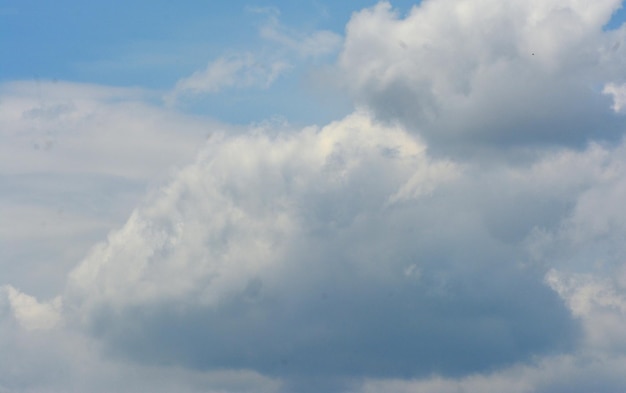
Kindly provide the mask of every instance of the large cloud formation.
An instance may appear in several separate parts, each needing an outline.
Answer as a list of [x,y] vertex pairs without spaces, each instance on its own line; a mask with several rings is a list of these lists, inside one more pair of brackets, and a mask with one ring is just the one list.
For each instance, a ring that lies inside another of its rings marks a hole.
[[348,25],[345,46],[340,62],[357,102],[370,108],[380,117],[393,121],[400,120],[426,137],[432,148],[455,152],[482,145],[508,146],[523,143],[555,143],[581,146],[592,137],[614,138],[620,134],[609,107],[611,98],[602,96],[603,85],[616,79],[622,81],[624,63],[623,30],[605,32],[602,28],[620,5],[618,0],[587,2],[565,1],[546,1],[443,0],[425,1],[402,18],[385,2],[355,15]]
[[626,145],[623,141],[623,29],[602,30],[620,1],[496,1],[430,0],[401,17],[386,2],[352,15],[338,66],[359,109],[330,125],[293,130],[256,127],[245,133],[214,132],[193,162],[174,173],[165,185],[150,192],[121,227],[108,233],[69,273],[61,294],[43,302],[10,285],[3,286],[0,302],[0,350],[17,356],[0,359],[0,391],[68,391],[99,385],[93,391],[168,391],[164,380],[180,382],[176,390],[228,392],[559,392],[620,391],[626,386],[626,273],[624,237],[626,233]]
[[[568,349],[578,330],[555,293],[543,284],[541,272],[518,267],[519,250],[493,235],[484,224],[481,204],[465,192],[460,169],[449,162],[429,161],[422,146],[402,129],[377,127],[359,113],[319,130],[309,129],[293,135],[248,136],[213,142],[197,163],[183,170],[174,181],[143,208],[136,210],[123,228],[111,234],[107,243],[97,247],[70,276],[67,300],[80,311],[88,329],[110,345],[112,350],[148,362],[172,361],[203,368],[227,367],[259,370],[274,376],[408,376],[438,372],[455,375],[530,358],[532,354]],[[461,203],[461,195],[472,198]]]
[[75,265],[93,245],[127,217],[150,185],[163,183],[174,166],[187,164],[211,131],[217,129],[235,129],[212,121],[195,118],[149,105],[155,94],[135,88],[121,88],[63,82],[33,80],[1,84],[0,91],[0,212],[3,221],[0,227],[1,269],[4,283],[11,283],[37,296],[54,296],[64,287],[66,270]]

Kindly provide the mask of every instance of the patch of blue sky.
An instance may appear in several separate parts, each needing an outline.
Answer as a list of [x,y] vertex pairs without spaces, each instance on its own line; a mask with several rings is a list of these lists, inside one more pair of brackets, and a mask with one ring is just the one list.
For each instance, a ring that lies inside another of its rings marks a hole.
[[[354,11],[376,4],[376,0],[363,0],[344,2],[314,0],[297,2],[281,1],[268,2],[244,0],[197,2],[180,2],[139,0],[131,2],[116,0],[104,2],[84,2],[76,0],[62,0],[54,2],[30,0],[16,1],[0,2],[0,47],[5,55],[0,71],[0,82],[15,80],[60,80],[118,86],[133,86],[160,91],[172,89],[178,80],[206,67],[209,63],[222,56],[234,53],[277,51],[277,46],[259,36],[259,28],[267,21],[269,14],[258,10],[270,10],[286,28],[306,34],[319,30],[329,30],[343,36],[346,23]],[[257,121],[267,117],[285,117],[299,124],[331,120],[350,110],[346,100],[312,87],[308,80],[312,61],[292,58],[290,70],[281,74],[270,87],[262,88],[229,89],[197,97],[179,109],[239,124]],[[408,10],[416,1],[397,0],[392,3],[401,13]],[[332,61],[332,56],[317,60],[317,64]]]
[[606,31],[610,30],[614,30],[620,27],[626,20],[626,8],[625,6],[626,2],[622,2],[622,4],[621,8],[616,11],[612,16],[608,23],[604,26],[604,30]]
[[267,89],[260,88],[234,89],[219,94],[206,94],[184,103],[180,104],[180,109],[190,113],[209,116],[233,124],[251,124],[270,119],[281,119],[296,127],[315,125],[321,126],[344,116],[352,110],[352,104],[346,96],[338,92],[321,88],[306,86],[313,82],[308,81],[306,76],[287,74],[277,80],[271,88]]
[[250,23],[242,23],[243,12],[236,2],[177,3],[162,1],[143,1],[125,2],[117,0],[106,2],[83,2],[72,0],[45,2],[27,0],[13,6],[14,12],[3,17],[1,43],[6,53],[12,53],[11,60],[5,64],[1,79],[26,79],[36,76],[49,79],[56,78],[67,80],[120,85],[141,85],[147,87],[159,87],[173,82],[169,79],[179,77],[175,72],[167,73],[167,69],[184,70],[193,66],[192,54],[204,53],[208,57],[228,47],[233,47],[246,36],[251,36],[254,28]]
[[[24,0],[1,2],[0,9],[8,11],[0,14],[0,46],[4,54],[10,54],[3,63],[0,78],[6,80],[35,78],[58,79],[118,85],[139,85],[144,87],[159,88],[170,86],[175,80],[224,52],[252,48],[258,45],[257,28],[263,16],[245,10],[263,7],[274,7],[281,12],[283,20],[289,20],[292,25],[310,29],[322,28],[341,33],[353,10],[372,5],[376,1],[364,0],[347,2],[315,1],[290,2],[280,1],[271,3],[245,0],[197,2],[186,1],[180,2],[139,0],[131,2],[116,0],[104,2],[84,2],[75,0],[47,1]],[[415,2],[399,1],[394,6],[402,7]]]

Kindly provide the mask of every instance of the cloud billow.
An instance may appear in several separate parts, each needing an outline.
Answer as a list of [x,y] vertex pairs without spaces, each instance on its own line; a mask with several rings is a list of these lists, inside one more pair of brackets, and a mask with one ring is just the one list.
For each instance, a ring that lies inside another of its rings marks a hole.
[[[244,131],[180,113],[179,106],[161,107],[138,92],[62,83],[41,83],[45,103],[20,82],[0,87],[4,179],[17,179],[23,172],[44,183],[38,188],[6,181],[0,207],[12,215],[2,235],[47,256],[47,250],[32,232],[39,216],[20,215],[38,203],[60,221],[72,218],[51,206],[69,195],[68,177],[78,190],[87,178],[94,182],[79,200],[109,207],[97,213],[102,221],[116,205],[133,206],[132,213],[72,267],[60,289],[31,294],[24,282],[0,282],[0,351],[12,356],[0,356],[0,391],[143,391],[303,393],[308,392],[494,392],[531,393],[622,391],[626,383],[626,274],[624,238],[626,234],[626,151],[622,124],[626,91],[622,40],[626,29],[603,30],[620,1],[425,0],[402,17],[386,2],[352,14],[336,67],[355,103],[355,112],[327,125],[300,128],[263,122]],[[183,79],[168,93],[173,102],[232,89],[272,91],[272,84],[286,69],[282,56],[253,52],[216,58],[206,69]],[[258,34],[289,52],[290,68],[308,60],[318,64],[335,52],[341,38],[330,32],[306,34],[284,27],[273,14]],[[79,243],[80,224],[59,239],[57,249]],[[32,261],[23,264],[9,263],[44,278],[48,268]],[[152,190],[142,199],[120,196],[150,184]],[[164,169],[178,163],[164,182]]]
[[619,0],[599,1],[592,4],[518,1],[506,2],[483,0],[479,1],[430,1],[414,7],[402,18],[386,1],[355,14],[346,29],[346,40],[339,64],[344,73],[346,83],[356,102],[369,108],[382,120],[401,121],[425,137],[432,149],[450,154],[463,153],[481,146],[504,147],[553,145],[582,146],[591,139],[618,140],[621,136],[621,121],[610,109],[611,98],[603,93],[603,86],[623,77],[615,66],[623,68],[622,30],[606,32],[603,27],[620,4]]
[[[464,192],[463,169],[451,163],[429,159],[422,144],[403,129],[373,123],[365,114],[356,114],[319,130],[310,129],[272,137],[261,133],[212,141],[196,163],[182,170],[172,182],[135,212],[124,227],[116,231],[72,272],[66,298],[71,309],[80,310],[86,329],[105,343],[107,352],[146,364],[174,364],[203,369],[249,369],[280,378],[412,377],[432,374],[464,375],[527,360],[538,354],[565,351],[574,344],[580,329],[554,291],[543,283],[543,271],[520,267],[517,262],[525,256],[518,246],[501,241],[482,223],[483,206],[467,192],[465,204],[456,204],[457,195]],[[419,184],[416,174],[433,182],[431,172],[444,174],[427,190],[399,200],[392,198],[409,184]]]

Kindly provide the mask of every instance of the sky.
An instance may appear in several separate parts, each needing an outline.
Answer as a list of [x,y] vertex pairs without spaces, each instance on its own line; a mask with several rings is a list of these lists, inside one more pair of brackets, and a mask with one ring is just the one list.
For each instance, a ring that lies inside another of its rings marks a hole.
[[622,392],[626,387],[626,112],[626,15],[620,0],[534,0],[312,1],[150,2],[0,1],[0,326],[0,393],[86,392],[281,393],[490,393]]

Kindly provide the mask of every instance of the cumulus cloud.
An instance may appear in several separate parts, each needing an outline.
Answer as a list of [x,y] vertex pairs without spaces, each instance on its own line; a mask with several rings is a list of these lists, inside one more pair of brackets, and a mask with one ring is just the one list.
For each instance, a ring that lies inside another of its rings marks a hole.
[[609,97],[602,93],[602,85],[622,79],[624,30],[605,32],[603,26],[622,2],[618,0],[599,1],[587,4],[571,1],[562,2],[496,1],[489,0],[457,1],[427,1],[413,8],[406,16],[400,16],[387,1],[355,14],[348,25],[340,63],[348,87],[357,102],[371,109],[380,119],[400,120],[425,137],[433,149],[441,149],[449,154],[487,145],[510,146],[548,144],[582,145],[591,138],[619,139],[619,121],[608,109]]
[[[122,229],[112,232],[70,275],[65,298],[83,329],[103,342],[111,355],[149,364],[169,362],[183,366],[210,370],[216,368],[248,369],[288,380],[289,388],[304,392],[313,381],[340,381],[361,376],[402,377],[432,374],[463,375],[528,360],[535,355],[571,350],[580,329],[558,297],[543,281],[543,271],[521,266],[526,254],[519,242],[535,224],[557,225],[544,215],[543,195],[524,183],[510,195],[497,196],[512,185],[499,171],[488,173],[428,157],[424,144],[401,127],[390,127],[372,121],[366,113],[357,113],[323,128],[271,135],[263,132],[235,137],[214,137],[196,161],[134,212]],[[514,214],[491,223],[490,210],[508,208],[520,197],[529,198],[526,214],[530,222],[510,234],[498,233],[500,226],[509,227],[518,217]],[[343,385],[337,382],[323,388],[333,390]],[[481,188],[491,182],[491,191]]]
[[[425,144],[401,126],[392,127],[373,121],[366,113],[358,113],[320,129],[276,133],[260,130],[234,137],[223,135],[212,138],[195,163],[181,170],[167,186],[151,195],[120,230],[114,231],[71,273],[64,299],[71,311],[66,317],[102,344],[109,357],[155,366],[164,363],[205,370],[220,368],[253,370],[285,381],[284,391],[349,390],[354,377],[370,377],[357,391],[436,389],[551,391],[573,374],[595,375],[601,361],[612,365],[605,373],[619,386],[623,360],[601,349],[615,341],[604,329],[591,335],[590,327],[619,326],[611,312],[602,324],[594,313],[583,319],[571,299],[580,299],[582,292],[609,309],[621,295],[595,279],[570,281],[554,268],[573,271],[571,254],[619,237],[597,225],[598,231],[581,220],[591,193],[608,186],[618,191],[623,178],[623,146],[608,149],[595,144],[581,152],[565,149],[544,154],[530,166],[525,161],[486,168],[483,163],[461,165],[428,156]],[[592,365],[578,367],[574,355],[552,355],[574,350],[581,337],[590,343],[582,347],[593,358]],[[604,209],[614,217],[620,206],[617,196]],[[428,192],[404,192],[422,184]],[[590,228],[583,238],[576,227]],[[605,337],[604,345],[592,337]]]
[[381,379],[368,381],[353,390],[360,392],[398,391],[403,392],[488,392],[492,391],[531,392],[562,392],[619,391],[626,385],[626,358],[624,352],[626,338],[623,327],[626,322],[626,288],[623,239],[625,230],[623,217],[624,167],[624,143],[611,147],[594,144],[583,151],[567,150],[550,154],[530,167],[508,174],[507,178],[515,180],[517,191],[529,186],[541,192],[544,203],[553,197],[571,206],[560,212],[556,224],[551,225],[533,220],[536,224],[527,234],[525,240],[528,256],[526,263],[547,267],[545,282],[561,297],[573,316],[582,324],[583,332],[575,352],[565,355],[540,357],[527,364],[514,366],[490,373],[479,373],[457,378],[436,377],[419,379]]
[[[82,390],[93,385],[102,391],[196,391],[259,392],[576,392],[624,390],[626,370],[626,274],[624,237],[626,233],[626,147],[621,126],[623,57],[621,41],[626,29],[602,30],[619,1],[558,1],[426,0],[402,17],[386,2],[352,15],[339,63],[359,110],[326,126],[297,129],[254,128],[242,133],[214,132],[199,153],[135,205],[125,221],[94,245],[71,271],[59,296],[32,296],[19,284],[6,285],[0,300],[0,351],[18,356],[0,359],[0,390]],[[0,107],[4,138],[34,158],[24,164],[5,158],[7,173],[31,172],[49,166],[57,172],[79,173],[76,162],[45,158],[60,150],[81,158],[86,172],[145,180],[183,156],[192,157],[185,135],[216,130],[216,126],[146,104],[139,92],[95,89],[72,85],[74,99],[56,98],[42,106],[13,84],[8,107]],[[273,71],[251,56],[224,58],[179,83],[174,94],[216,92],[225,87],[261,87],[273,79]],[[264,36],[298,52],[289,32],[271,19]],[[121,154],[123,165],[101,158],[112,151]],[[85,128],[91,137],[73,145],[69,142]],[[312,35],[311,42],[332,43],[335,39]],[[315,55],[304,43],[301,58]]]

